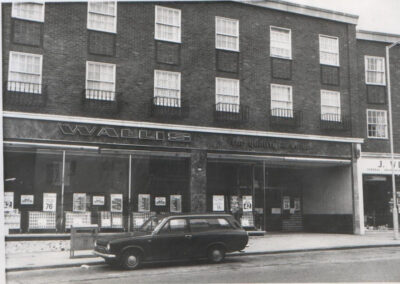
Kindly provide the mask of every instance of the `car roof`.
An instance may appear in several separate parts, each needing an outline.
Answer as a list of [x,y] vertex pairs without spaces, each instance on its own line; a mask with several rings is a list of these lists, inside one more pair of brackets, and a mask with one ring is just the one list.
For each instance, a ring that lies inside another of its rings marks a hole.
[[168,215],[163,215],[168,218],[179,217],[183,218],[192,217],[232,217],[232,215],[228,214],[203,213],[189,213],[191,214],[186,214]]

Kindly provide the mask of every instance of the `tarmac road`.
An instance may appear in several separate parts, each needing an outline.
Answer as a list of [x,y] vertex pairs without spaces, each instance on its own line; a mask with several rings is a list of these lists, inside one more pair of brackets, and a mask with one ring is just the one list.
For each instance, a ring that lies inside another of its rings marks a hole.
[[365,282],[369,281],[380,282],[400,282],[400,247],[385,247],[381,248],[355,249],[311,252],[273,254],[269,255],[228,257],[223,264],[212,265],[204,261],[185,263],[152,264],[135,271],[128,271],[117,269],[104,265],[91,266],[87,268],[67,268],[27,271],[13,272],[7,273],[7,283],[27,283],[31,284],[40,283],[139,283],[240,283],[269,282]]

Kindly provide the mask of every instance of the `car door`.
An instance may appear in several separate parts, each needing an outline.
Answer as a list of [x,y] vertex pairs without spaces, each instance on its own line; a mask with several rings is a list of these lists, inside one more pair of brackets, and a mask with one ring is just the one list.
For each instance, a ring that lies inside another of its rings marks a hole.
[[194,257],[202,257],[206,256],[207,252],[208,245],[213,239],[213,235],[210,231],[209,223],[207,218],[194,217],[189,220],[190,229],[192,236],[192,242],[190,254]]
[[174,259],[181,259],[189,257],[190,247],[192,242],[188,227],[187,220],[186,218],[174,218],[167,221],[164,225],[152,238],[152,242],[151,247],[153,259],[161,260]]

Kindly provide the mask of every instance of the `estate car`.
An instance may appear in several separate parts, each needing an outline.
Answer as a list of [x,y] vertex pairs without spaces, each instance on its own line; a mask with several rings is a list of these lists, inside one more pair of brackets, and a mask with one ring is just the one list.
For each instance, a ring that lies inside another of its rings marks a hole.
[[139,231],[111,237],[97,239],[95,245],[94,254],[103,257],[108,264],[117,264],[127,269],[134,269],[139,267],[142,262],[152,262],[161,261],[206,258],[215,263],[221,262],[225,258],[225,253],[243,250],[246,246],[248,242],[248,234],[232,216],[227,214],[191,214],[187,215],[167,216],[155,216],[148,219],[141,227]]

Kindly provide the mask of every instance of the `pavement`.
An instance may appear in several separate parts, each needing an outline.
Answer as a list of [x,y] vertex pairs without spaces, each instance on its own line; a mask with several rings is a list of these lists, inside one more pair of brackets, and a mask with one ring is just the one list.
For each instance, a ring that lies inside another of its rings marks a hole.
[[[394,240],[392,231],[384,231],[378,232],[372,231],[362,235],[338,234],[302,233],[268,233],[264,236],[258,236],[250,237],[248,246],[244,251],[227,254],[227,256],[239,256],[263,254],[270,254],[313,251],[377,247],[400,246],[400,240]],[[74,258],[70,258],[70,251],[42,251],[38,252],[23,252],[14,253],[10,252],[6,253],[6,272],[29,270],[55,268],[81,266],[87,266],[105,264],[102,258],[93,256],[91,251],[77,251]]]

